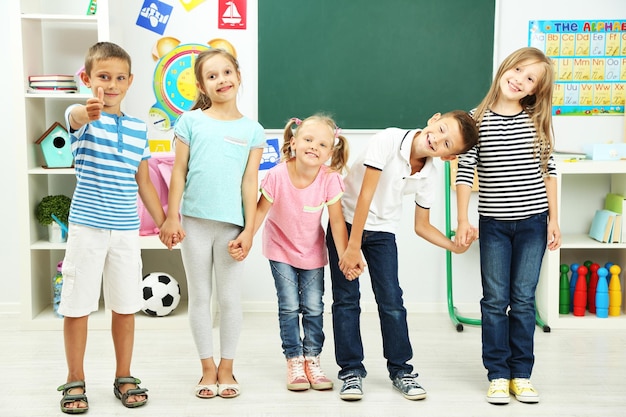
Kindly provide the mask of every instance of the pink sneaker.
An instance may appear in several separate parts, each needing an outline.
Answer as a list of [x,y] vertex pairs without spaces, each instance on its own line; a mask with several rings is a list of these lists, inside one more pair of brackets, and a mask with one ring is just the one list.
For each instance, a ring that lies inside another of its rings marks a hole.
[[287,359],[287,389],[293,391],[301,391],[306,390],[310,388],[310,384],[305,373],[305,361],[303,356],[300,356]]
[[306,376],[311,386],[315,390],[325,390],[333,388],[333,383],[325,374],[321,368],[319,355],[314,357],[305,357],[305,361],[304,365]]

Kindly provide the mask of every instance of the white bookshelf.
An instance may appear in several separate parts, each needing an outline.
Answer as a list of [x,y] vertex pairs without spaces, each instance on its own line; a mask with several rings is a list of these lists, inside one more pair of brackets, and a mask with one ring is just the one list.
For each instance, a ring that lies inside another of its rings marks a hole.
[[[109,0],[97,0],[97,15],[86,15],[88,2],[69,0],[19,0],[19,8],[14,18],[19,35],[14,51],[19,51],[20,70],[13,81],[16,88],[16,131],[18,167],[14,180],[19,184],[20,191],[16,203],[19,215],[17,220],[23,233],[18,239],[21,266],[20,283],[21,326],[26,329],[61,329],[63,321],[53,314],[52,303],[52,278],[56,272],[56,264],[64,257],[65,243],[48,243],[46,229],[38,224],[34,214],[36,206],[45,195],[64,194],[71,197],[75,186],[75,174],[73,168],[45,169],[41,150],[35,142],[55,121],[64,125],[64,111],[71,103],[84,103],[90,94],[28,93],[28,75],[49,74],[74,74],[83,66],[85,53],[94,42],[110,40]],[[156,271],[169,264],[180,265],[180,250],[167,251],[156,236],[142,237],[142,254],[156,264],[147,270]],[[186,296],[171,316],[154,318],[137,313],[137,324],[138,328],[162,328],[180,326],[182,321],[186,321]],[[110,312],[102,309],[90,316],[90,328],[108,328],[110,324]],[[184,277],[178,277],[183,296],[186,292]]]
[[[562,247],[555,251],[547,251],[543,262],[540,280],[537,291],[537,307],[542,319],[553,329],[626,329],[624,273],[626,269],[626,243],[599,243],[587,235],[595,210],[603,208],[605,195],[610,192],[622,193],[626,190],[617,189],[626,183],[626,161],[595,161],[583,160],[575,162],[557,161],[558,200],[562,241]],[[620,276],[622,291],[622,307],[620,316],[610,316],[606,318],[599,318],[587,311],[585,316],[579,317],[571,314],[563,315],[559,314],[559,289],[560,265],[577,263],[582,265],[587,259],[602,265],[611,262],[619,265],[622,269]]]

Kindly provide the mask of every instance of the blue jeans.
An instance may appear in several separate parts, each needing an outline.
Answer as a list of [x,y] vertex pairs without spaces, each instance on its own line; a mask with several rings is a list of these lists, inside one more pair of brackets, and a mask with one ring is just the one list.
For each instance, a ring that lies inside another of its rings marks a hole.
[[484,297],[480,301],[482,318],[482,349],[483,363],[488,372],[488,379],[507,378],[530,378],[534,362],[535,292],[539,277],[541,265],[547,243],[547,212],[523,220],[513,221],[501,221],[482,216],[479,221],[481,277]]
[[[412,350],[409,338],[406,309],[403,305],[402,290],[399,285],[398,274],[398,255],[394,233],[365,231],[362,238],[361,249],[367,263],[373,291],[377,304],[383,343],[383,354],[387,361],[387,367],[391,380],[400,375],[413,373],[413,366],[407,363],[412,357]],[[363,363],[364,355],[360,329],[360,278],[349,282],[338,267],[339,260],[330,226],[326,235],[331,275],[333,300],[332,311],[336,361],[340,368],[338,375],[340,380],[352,375],[367,376]],[[349,234],[352,225],[346,223]]]
[[[284,263],[270,260],[271,271],[274,278],[278,301],[278,313],[283,352],[287,359],[303,355],[308,356],[318,356],[321,352],[325,337],[323,331],[323,319],[324,267],[311,270],[300,269]],[[300,323],[300,314],[302,314],[302,320],[303,338],[301,338]]]

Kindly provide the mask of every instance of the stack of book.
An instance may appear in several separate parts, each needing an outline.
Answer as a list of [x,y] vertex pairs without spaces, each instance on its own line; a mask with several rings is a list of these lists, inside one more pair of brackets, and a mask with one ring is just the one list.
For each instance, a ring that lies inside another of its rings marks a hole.
[[623,195],[612,193],[606,195],[604,209],[596,211],[592,223],[589,234],[590,237],[600,242],[613,243],[626,243],[626,230],[623,226],[623,214],[626,207],[626,201]]
[[33,93],[73,93],[77,92],[77,86],[74,75],[63,75],[51,74],[49,75],[33,75],[29,76],[29,87],[28,92]]

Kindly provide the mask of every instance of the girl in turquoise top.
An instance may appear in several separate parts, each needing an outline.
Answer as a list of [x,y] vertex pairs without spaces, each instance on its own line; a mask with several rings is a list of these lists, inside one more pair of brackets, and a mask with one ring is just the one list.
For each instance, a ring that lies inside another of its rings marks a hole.
[[[188,311],[191,329],[202,365],[202,376],[194,391],[199,398],[212,398],[218,395],[229,399],[240,394],[240,388],[233,374],[233,363],[242,323],[242,311],[240,299],[240,285],[243,274],[243,264],[231,258],[228,252],[228,241],[239,239],[243,251],[247,252],[252,244],[258,185],[258,170],[265,142],[264,130],[260,124],[242,115],[238,109],[236,100],[241,81],[241,76],[237,60],[227,52],[219,49],[210,49],[199,54],[193,67],[198,87],[198,96],[191,110],[181,115],[175,126],[176,153],[169,191],[168,214],[160,233],[161,241],[170,248],[180,240],[182,258],[188,285]],[[214,270],[220,314],[220,363],[216,366],[213,349],[211,303],[213,271]]]

